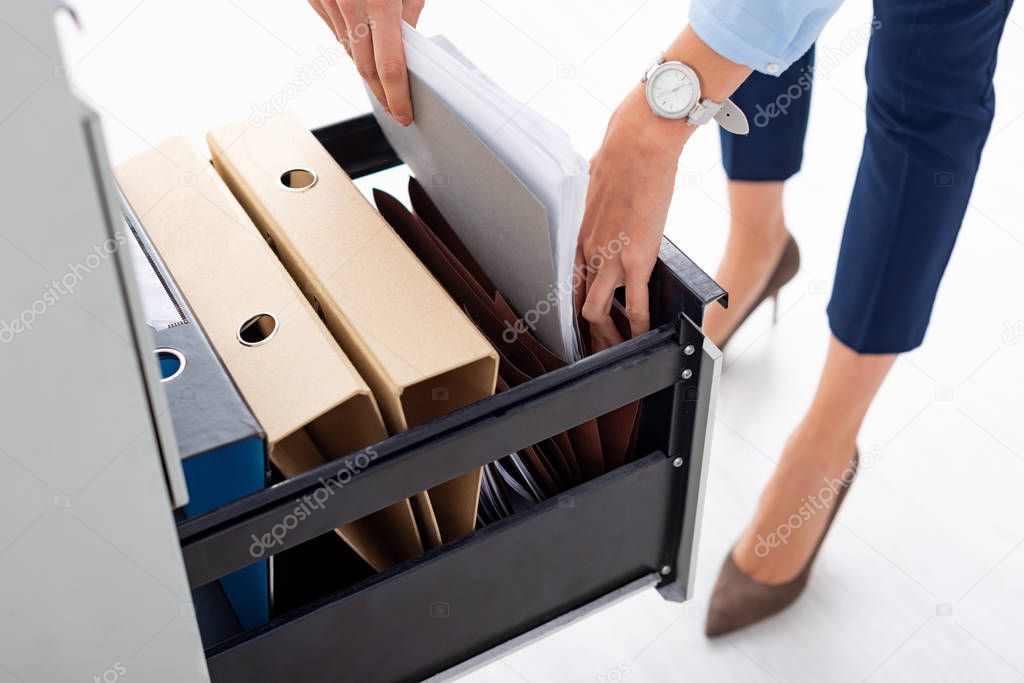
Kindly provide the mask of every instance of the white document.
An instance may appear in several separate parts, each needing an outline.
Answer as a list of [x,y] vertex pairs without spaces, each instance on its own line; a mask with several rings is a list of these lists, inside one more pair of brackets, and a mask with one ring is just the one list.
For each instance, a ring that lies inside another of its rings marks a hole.
[[[459,200],[471,203],[457,216],[446,216],[516,309],[526,325],[532,328],[542,341],[569,363],[581,357],[573,307],[573,270],[576,246],[586,196],[588,173],[587,162],[574,149],[566,133],[510,96],[484,75],[443,38],[429,39],[407,25],[402,25],[409,73],[426,85],[505,167],[515,176],[541,206],[547,218],[547,251],[554,277],[543,284],[542,296],[531,301],[515,294],[530,291],[537,297],[537,283],[500,281],[518,276],[521,280],[537,272],[536,264],[522,268],[516,268],[517,253],[505,253],[507,278],[495,274],[471,243],[483,240],[465,239],[465,230],[488,231],[493,225],[515,226],[520,222],[529,222],[527,215],[514,213],[522,209],[521,203],[506,201],[505,193],[513,190],[498,185]],[[420,159],[437,157],[437,150],[423,149],[437,142],[417,131],[418,121],[407,130],[393,124],[375,104],[375,111],[394,147]],[[419,177],[428,194],[451,194],[451,190],[440,190],[430,177]],[[455,225],[476,214],[473,225]],[[420,176],[413,159],[403,157]],[[481,216],[488,216],[491,222],[479,220]],[[557,327],[557,339],[551,329]]]

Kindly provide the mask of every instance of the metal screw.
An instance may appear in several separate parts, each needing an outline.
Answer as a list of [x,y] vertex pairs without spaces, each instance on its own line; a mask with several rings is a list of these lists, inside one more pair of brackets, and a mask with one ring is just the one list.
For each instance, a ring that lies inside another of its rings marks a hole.
[[692,370],[690,369],[684,369],[681,374],[682,379],[687,380],[691,378],[693,374]]
[[684,354],[688,356],[694,355],[695,351],[695,347],[691,344],[692,345],[687,345],[683,350]]
[[682,466],[684,461],[682,457],[676,457],[673,461],[673,467],[678,468]]
[[672,567],[668,565],[664,565],[660,570],[661,575],[666,576],[672,573]]

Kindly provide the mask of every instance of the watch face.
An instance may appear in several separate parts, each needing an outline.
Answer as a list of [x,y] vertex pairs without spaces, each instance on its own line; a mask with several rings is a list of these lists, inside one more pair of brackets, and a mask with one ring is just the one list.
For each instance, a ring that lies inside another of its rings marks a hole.
[[682,118],[688,114],[699,97],[699,83],[694,72],[688,66],[678,63],[666,63],[657,67],[647,83],[647,99],[655,113],[666,118]]

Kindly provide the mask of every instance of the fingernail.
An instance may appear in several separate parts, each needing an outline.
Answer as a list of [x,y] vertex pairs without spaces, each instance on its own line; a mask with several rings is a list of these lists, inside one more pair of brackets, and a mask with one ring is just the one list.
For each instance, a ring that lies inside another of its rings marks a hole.
[[396,117],[398,123],[403,126],[407,126],[411,124],[412,120],[410,116],[404,114]]

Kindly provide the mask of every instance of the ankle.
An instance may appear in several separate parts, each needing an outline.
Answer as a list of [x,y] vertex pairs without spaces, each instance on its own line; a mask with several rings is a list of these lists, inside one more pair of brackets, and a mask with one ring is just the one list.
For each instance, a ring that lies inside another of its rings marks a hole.
[[847,466],[856,447],[857,429],[844,429],[834,424],[823,424],[812,419],[805,419],[792,433],[786,443],[782,459],[788,466],[797,466],[803,469],[809,466],[817,470],[830,471]]
[[777,264],[782,252],[791,236],[781,217],[776,221],[765,221],[755,225],[734,223],[730,228],[730,234],[726,252],[727,256],[734,256],[740,259],[749,266],[773,266]]

